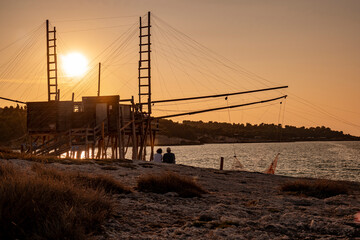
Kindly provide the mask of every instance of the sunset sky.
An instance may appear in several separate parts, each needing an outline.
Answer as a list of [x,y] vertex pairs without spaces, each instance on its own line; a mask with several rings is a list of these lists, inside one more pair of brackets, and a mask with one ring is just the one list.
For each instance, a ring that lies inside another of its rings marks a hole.
[[[181,104],[154,105],[154,116],[243,103],[280,96],[284,94],[288,95],[286,102],[231,110],[174,118],[173,121],[195,120],[245,123],[280,123],[299,127],[324,126],[360,137],[360,1],[352,0],[263,0],[102,0],[55,1],[49,0],[0,0],[0,96],[25,101],[47,101],[46,72],[45,22],[48,18],[52,26],[56,26],[58,35],[58,55],[65,55],[74,51],[82,54],[89,60],[89,73],[81,78],[70,78],[59,68],[59,84],[62,100],[69,100],[73,91],[78,101],[84,95],[95,95],[97,90],[97,65],[100,61],[103,66],[101,91],[103,95],[120,94],[121,98],[137,97],[138,24],[139,16],[145,16],[149,10],[153,15],[152,58],[153,100],[225,93],[285,85],[290,86],[287,90],[205,101]],[[12,104],[0,100],[0,107]]]

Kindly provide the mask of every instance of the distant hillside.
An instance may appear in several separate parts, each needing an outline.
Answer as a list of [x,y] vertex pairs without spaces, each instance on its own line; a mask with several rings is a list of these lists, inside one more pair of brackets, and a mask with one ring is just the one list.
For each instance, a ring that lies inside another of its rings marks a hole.
[[343,141],[360,140],[360,137],[357,137],[345,134],[341,131],[334,131],[329,128],[323,126],[319,127],[312,127],[308,128],[302,127],[298,128],[293,126],[286,125],[285,127],[278,126],[274,124],[265,124],[253,125],[249,123],[243,124],[235,124],[214,122],[190,121],[183,121],[183,123],[179,123],[163,119],[160,122],[160,130],[159,134],[172,138],[170,137],[182,138],[191,141],[202,143],[235,142],[257,142],[282,141],[318,141],[322,140]]
[[[351,136],[340,131],[333,131],[329,128],[323,127],[311,127],[311,128],[288,126],[282,127],[272,124],[267,124],[253,125],[249,123],[243,124],[234,124],[214,122],[190,121],[185,121],[182,123],[173,122],[172,120],[161,119],[159,124],[160,128],[159,137],[160,142],[166,142],[167,144],[174,140],[172,144],[188,144],[211,143],[236,142],[253,142],[284,141],[308,141],[331,140],[360,140],[360,137]],[[0,108],[0,145],[19,145],[23,137],[26,133],[26,110],[18,106],[16,107],[10,107]]]

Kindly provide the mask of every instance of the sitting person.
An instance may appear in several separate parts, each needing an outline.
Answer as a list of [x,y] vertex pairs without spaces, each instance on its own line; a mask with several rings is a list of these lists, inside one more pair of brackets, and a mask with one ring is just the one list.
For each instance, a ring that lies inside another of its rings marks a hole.
[[157,152],[154,156],[154,157],[153,161],[156,162],[161,163],[162,161],[162,157],[163,159],[162,154],[162,149],[160,148],[155,152]]
[[163,162],[166,163],[171,163],[175,164],[175,154],[173,153],[171,153],[171,149],[169,146],[167,149],[167,153],[164,154],[163,158]]

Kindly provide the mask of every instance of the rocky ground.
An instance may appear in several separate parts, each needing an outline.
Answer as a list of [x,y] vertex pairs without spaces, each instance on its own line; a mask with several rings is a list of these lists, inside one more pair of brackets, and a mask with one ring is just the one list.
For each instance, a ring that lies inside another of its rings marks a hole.
[[[313,197],[290,195],[280,191],[280,185],[297,179],[288,177],[258,173],[234,171],[223,171],[179,165],[174,165],[130,160],[109,163],[67,164],[54,163],[48,164],[60,169],[111,175],[118,180],[134,189],[133,193],[116,195],[112,196],[117,203],[117,208],[113,218],[104,225],[105,233],[98,239],[360,239],[360,224],[354,222],[354,216],[360,209],[360,183],[352,183],[352,189],[349,195],[339,195],[323,199]],[[182,198],[171,192],[166,194],[145,193],[135,190],[136,180],[140,175],[151,173],[160,173],[164,171],[171,171],[195,178],[209,193],[197,198]],[[26,168],[31,166],[32,162],[20,160],[10,160],[17,165]]]

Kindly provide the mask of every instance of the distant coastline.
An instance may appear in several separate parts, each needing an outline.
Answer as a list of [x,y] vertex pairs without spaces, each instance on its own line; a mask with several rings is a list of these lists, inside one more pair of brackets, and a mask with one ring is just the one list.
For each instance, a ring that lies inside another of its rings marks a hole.
[[[166,145],[196,145],[216,143],[218,144],[225,143],[256,143],[279,142],[319,141],[360,141],[360,137],[345,134],[341,131],[334,131],[327,127],[323,126],[312,127],[308,128],[285,125],[285,126],[264,123],[260,124],[241,123],[235,124],[217,122],[189,121],[184,121],[180,123],[165,119],[160,119],[159,124],[160,129],[157,135],[155,145],[159,146]],[[10,107],[0,108],[0,145],[18,148],[24,140],[26,133],[26,109],[18,106],[16,107]]]
[[273,143],[300,142],[318,142],[327,141],[331,142],[336,141],[360,141],[360,139],[354,139],[356,140],[348,139],[312,139],[290,140],[284,140],[280,141],[272,140],[260,140],[252,139],[240,141],[220,141],[206,142],[206,143],[198,141],[193,141],[181,138],[170,138],[163,135],[159,135],[156,140],[155,143],[156,146],[167,146],[194,145],[215,144],[224,144],[245,143]]
[[157,145],[192,145],[212,143],[255,143],[278,142],[322,141],[360,141],[360,137],[347,134],[345,134],[341,131],[335,131],[323,126],[319,127],[312,127],[308,128],[291,126],[287,125],[284,126],[272,124],[265,124],[253,125],[249,123],[243,124],[235,124],[215,122],[189,121],[184,121],[180,123],[169,120],[162,119],[159,123],[160,129],[158,133]]

